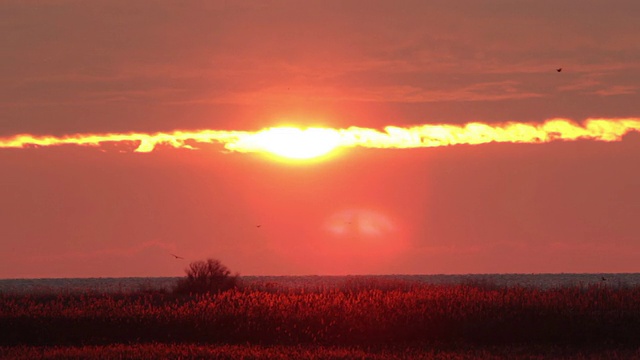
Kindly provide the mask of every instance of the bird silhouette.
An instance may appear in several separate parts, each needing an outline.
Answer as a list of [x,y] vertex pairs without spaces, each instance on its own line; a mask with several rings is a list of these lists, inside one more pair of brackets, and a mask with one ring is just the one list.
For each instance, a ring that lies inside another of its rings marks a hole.
[[256,225],[257,228],[260,228],[262,226],[260,225]]
[[169,254],[171,255],[176,259],[184,259],[183,257],[173,254]]
[[562,68],[557,68],[556,70],[557,72],[561,72],[562,70]]

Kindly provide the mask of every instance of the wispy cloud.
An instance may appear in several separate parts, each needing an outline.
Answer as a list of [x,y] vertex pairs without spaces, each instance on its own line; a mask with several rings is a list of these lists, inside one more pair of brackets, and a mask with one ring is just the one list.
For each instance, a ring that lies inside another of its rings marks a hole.
[[615,85],[609,87],[597,90],[592,93],[603,96],[628,95],[631,94],[636,94],[639,86],[623,85]]

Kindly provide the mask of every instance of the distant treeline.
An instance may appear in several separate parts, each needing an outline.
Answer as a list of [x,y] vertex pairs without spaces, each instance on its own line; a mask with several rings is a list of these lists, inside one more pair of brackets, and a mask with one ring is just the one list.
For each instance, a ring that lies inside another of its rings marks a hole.
[[216,294],[185,295],[153,290],[116,294],[0,295],[0,345],[98,345],[118,343],[195,343],[280,345],[299,344],[362,346],[433,344],[506,345],[523,344],[593,346],[603,345],[640,346],[640,287],[580,286],[549,289],[517,287],[499,287],[486,283],[454,285],[431,285],[411,283],[378,281],[354,281],[343,286],[311,289],[283,287],[268,283],[256,284]]

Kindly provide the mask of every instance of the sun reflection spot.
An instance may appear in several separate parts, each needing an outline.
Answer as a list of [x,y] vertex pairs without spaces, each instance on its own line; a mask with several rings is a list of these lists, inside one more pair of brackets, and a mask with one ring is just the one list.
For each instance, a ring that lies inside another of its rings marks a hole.
[[385,236],[395,231],[395,226],[388,216],[376,211],[365,209],[349,209],[337,213],[331,216],[326,223],[326,229],[331,233],[335,235],[342,236],[348,235],[373,239]]

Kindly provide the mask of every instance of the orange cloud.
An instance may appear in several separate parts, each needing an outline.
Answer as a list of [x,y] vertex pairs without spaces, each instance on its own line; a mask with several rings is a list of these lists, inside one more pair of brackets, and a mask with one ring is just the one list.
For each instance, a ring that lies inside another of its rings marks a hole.
[[[99,146],[104,143],[115,142],[132,142],[136,144],[136,152],[151,152],[159,145],[192,149],[199,143],[218,143],[223,145],[226,150],[237,152],[266,152],[289,157],[306,158],[310,156],[295,155],[318,152],[324,154],[332,149],[341,147],[390,148],[411,148],[436,147],[463,144],[481,144],[493,142],[512,143],[544,143],[557,140],[568,141],[583,139],[602,141],[619,141],[626,134],[632,131],[640,131],[640,118],[627,118],[625,119],[588,119],[581,124],[565,119],[553,119],[540,123],[523,123],[511,122],[495,124],[475,122],[462,125],[442,124],[429,124],[407,127],[387,126],[382,131],[370,128],[350,127],[345,129],[315,128],[300,129],[294,128],[269,128],[254,132],[240,131],[207,130],[140,133],[77,134],[59,137],[24,134],[0,138],[0,148],[23,148],[31,146],[51,146],[66,145]],[[312,145],[316,148],[308,150],[303,147]]]

